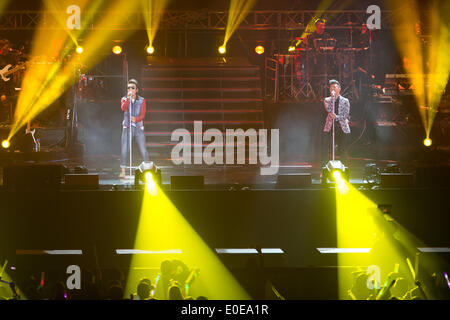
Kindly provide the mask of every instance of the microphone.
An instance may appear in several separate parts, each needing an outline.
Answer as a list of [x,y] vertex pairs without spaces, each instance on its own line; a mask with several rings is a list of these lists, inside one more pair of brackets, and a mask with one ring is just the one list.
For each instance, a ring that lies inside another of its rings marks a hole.
[[332,90],[332,97],[335,97],[335,90]]

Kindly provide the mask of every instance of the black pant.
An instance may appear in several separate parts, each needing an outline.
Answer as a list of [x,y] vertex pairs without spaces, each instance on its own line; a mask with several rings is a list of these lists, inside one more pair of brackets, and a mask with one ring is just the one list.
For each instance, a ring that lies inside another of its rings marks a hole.
[[[347,154],[347,142],[349,135],[343,132],[338,122],[335,122],[335,146],[336,144],[335,153],[335,159],[341,161],[346,166]],[[328,132],[322,132],[321,140],[321,163],[324,167],[328,161],[332,159],[332,129]]]

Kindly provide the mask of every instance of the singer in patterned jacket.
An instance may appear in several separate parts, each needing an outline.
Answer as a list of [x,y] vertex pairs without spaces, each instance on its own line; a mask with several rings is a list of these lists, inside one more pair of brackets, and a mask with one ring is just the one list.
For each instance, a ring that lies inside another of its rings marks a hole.
[[345,164],[347,148],[347,141],[350,134],[349,120],[350,110],[350,104],[348,99],[340,95],[341,88],[340,83],[336,80],[329,80],[330,88],[330,97],[326,97],[324,100],[324,106],[327,113],[326,122],[323,130],[322,141],[322,165],[325,165],[328,161],[332,159],[332,126],[334,120],[335,122],[335,142],[336,146],[335,153],[335,159],[338,159]]

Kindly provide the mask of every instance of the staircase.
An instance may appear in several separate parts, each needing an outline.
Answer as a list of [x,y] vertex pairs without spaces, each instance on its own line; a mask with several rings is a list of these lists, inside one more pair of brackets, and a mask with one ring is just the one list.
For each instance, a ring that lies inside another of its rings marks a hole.
[[[171,159],[171,150],[178,142],[172,142],[170,138],[173,131],[179,128],[187,129],[191,134],[191,143],[194,143],[194,121],[202,121],[202,133],[211,128],[219,129],[225,135],[226,129],[244,129],[253,128],[257,130],[264,127],[259,66],[227,66],[219,65],[199,66],[167,65],[147,66],[142,69],[141,82],[141,94],[146,98],[147,108],[147,114],[144,122],[145,126],[146,143],[150,159],[160,165],[173,166]],[[248,140],[246,148],[248,151]],[[210,144],[206,142],[203,146]],[[192,157],[194,151],[192,147]]]

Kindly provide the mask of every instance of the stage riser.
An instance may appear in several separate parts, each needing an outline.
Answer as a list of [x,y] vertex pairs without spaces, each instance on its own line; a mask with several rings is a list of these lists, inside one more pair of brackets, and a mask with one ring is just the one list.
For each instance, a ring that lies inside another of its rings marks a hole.
[[[191,225],[211,248],[247,248],[256,245],[266,248],[280,248],[287,254],[283,264],[288,266],[327,265],[334,262],[330,255],[321,255],[316,248],[321,247],[336,247],[335,200],[334,190],[282,190],[238,191],[166,191],[169,197]],[[2,223],[0,255],[15,258],[15,249],[81,249],[91,256],[95,246],[98,256],[112,266],[120,258],[114,253],[114,249],[132,249],[141,207],[142,191],[85,191],[37,192],[0,192],[0,200],[3,205],[0,216]],[[446,201],[448,189],[427,190],[413,189],[408,190],[392,189],[365,192],[368,197],[377,203],[393,205],[392,216],[401,224],[429,246],[449,246],[450,236],[448,232],[449,217],[440,213],[450,211],[450,204]]]

